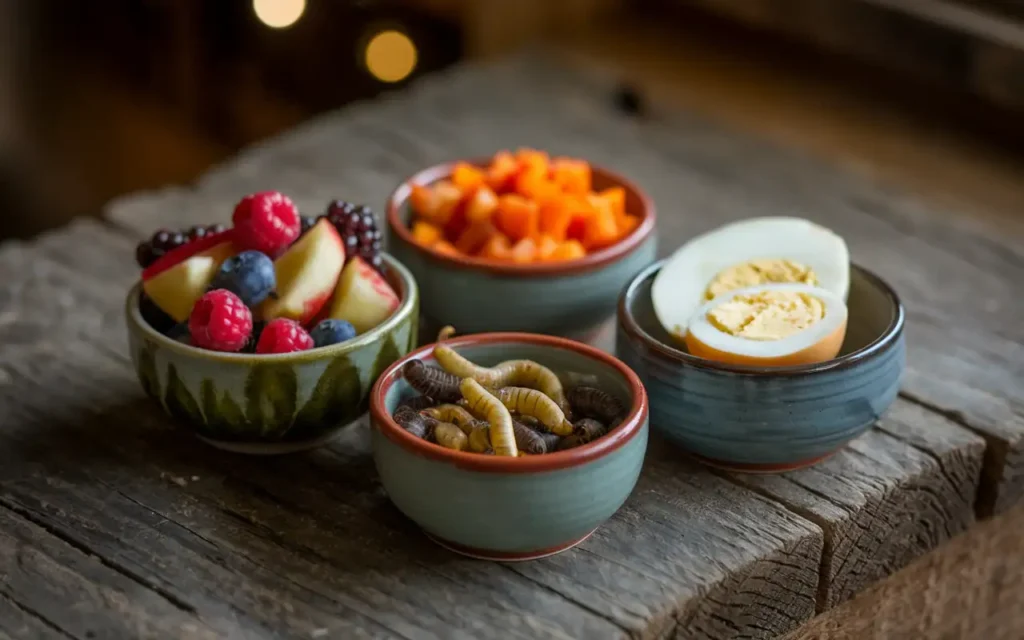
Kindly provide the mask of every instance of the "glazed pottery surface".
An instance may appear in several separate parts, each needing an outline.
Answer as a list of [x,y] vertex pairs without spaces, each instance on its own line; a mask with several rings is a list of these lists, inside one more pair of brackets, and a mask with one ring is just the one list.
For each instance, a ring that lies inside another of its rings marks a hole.
[[654,260],[656,254],[655,207],[641,190],[623,177],[597,167],[592,168],[594,189],[622,186],[625,190],[627,211],[642,217],[642,223],[635,233],[614,246],[589,255],[582,260],[562,263],[504,264],[472,258],[446,256],[416,244],[407,228],[412,214],[408,203],[411,184],[429,184],[449,175],[454,164],[448,163],[424,170],[403,183],[388,202],[389,250],[415,274],[422,293],[423,314],[432,326],[454,325],[461,332],[522,331],[574,337],[585,335],[613,315],[618,294],[634,274]]
[[385,256],[389,279],[403,300],[391,317],[377,327],[345,343],[304,352],[267,355],[221,353],[195,348],[158,333],[143,319],[139,310],[140,284],[128,294],[126,306],[130,353],[144,391],[168,412],[214,446],[245,453],[282,453],[317,446],[367,410],[369,391],[379,374],[417,344],[418,292],[410,273],[392,258]]
[[693,357],[661,327],[655,315],[650,296],[652,282],[662,263],[657,263],[639,273],[620,298],[615,353],[639,375],[650,395],[652,428],[661,432],[688,452],[713,465],[751,472],[772,472],[805,466],[824,458],[870,427],[897,397],[905,364],[904,311],[895,293],[880,278],[855,264],[851,271],[847,336],[837,359],[817,365],[771,369],[733,367]]
[[[545,556],[574,546],[617,511],[630,494],[638,478],[646,450],[648,435],[646,396],[637,379],[621,362],[588,346],[557,338],[524,334],[484,334],[449,341],[456,350],[476,363],[489,366],[510,359],[531,359],[544,364],[570,382],[598,386],[619,398],[630,411],[629,417],[605,436],[579,448],[555,453],[512,458],[448,450],[410,435],[391,420],[389,416],[402,399],[415,393],[400,376],[400,362],[381,376],[371,398],[374,455],[380,478],[393,503],[431,537],[448,548],[467,555],[502,560],[521,560]],[[431,362],[429,346],[409,355]]]

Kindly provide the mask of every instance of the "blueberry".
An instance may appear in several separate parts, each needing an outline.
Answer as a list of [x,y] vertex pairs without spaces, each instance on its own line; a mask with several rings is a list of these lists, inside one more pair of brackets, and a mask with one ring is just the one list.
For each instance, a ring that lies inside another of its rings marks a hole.
[[210,289],[226,289],[239,296],[247,306],[252,307],[265,300],[276,287],[276,280],[273,261],[264,253],[250,250],[243,252],[224,261],[210,285]]
[[314,341],[315,347],[321,347],[340,343],[355,337],[358,334],[352,324],[345,320],[327,319],[320,322],[310,333]]
[[166,334],[169,338],[185,344],[191,344],[191,337],[189,327],[187,323],[183,322],[175,325]]

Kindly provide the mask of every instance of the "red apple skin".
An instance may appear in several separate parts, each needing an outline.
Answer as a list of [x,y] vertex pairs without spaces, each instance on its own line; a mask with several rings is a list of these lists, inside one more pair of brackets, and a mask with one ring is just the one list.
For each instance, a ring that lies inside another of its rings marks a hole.
[[388,318],[402,302],[380,274],[359,257],[355,256],[346,266],[339,281],[329,313],[330,317],[350,321],[360,335],[369,331]]
[[[322,219],[275,261],[278,283],[277,299],[268,299],[259,308],[261,319],[269,320],[283,316],[307,326],[327,305],[333,294],[345,262],[345,250],[343,241],[332,224],[326,219]],[[303,292],[300,299],[293,299],[297,294],[295,289],[304,287],[311,278],[323,278],[313,289]]]
[[222,243],[233,241],[234,237],[234,229],[229,229],[219,233],[211,235],[195,240],[166,253],[142,271],[142,280],[148,280],[177,265],[192,256]]

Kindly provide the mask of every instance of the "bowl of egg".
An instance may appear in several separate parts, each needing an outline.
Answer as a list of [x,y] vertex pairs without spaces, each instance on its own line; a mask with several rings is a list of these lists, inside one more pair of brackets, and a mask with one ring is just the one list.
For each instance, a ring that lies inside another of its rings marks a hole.
[[731,223],[691,239],[667,258],[642,270],[620,294],[615,353],[640,376],[650,396],[650,426],[705,463],[737,471],[775,472],[808,466],[825,458],[870,427],[897,397],[905,365],[904,308],[892,288],[874,273],[851,262],[845,241],[829,229],[796,217],[764,217]]

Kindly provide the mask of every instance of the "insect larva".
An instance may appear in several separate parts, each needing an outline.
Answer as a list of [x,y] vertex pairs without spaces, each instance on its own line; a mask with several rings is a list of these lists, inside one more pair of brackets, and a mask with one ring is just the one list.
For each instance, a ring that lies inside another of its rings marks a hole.
[[513,431],[517,446],[520,450],[530,454],[543,454],[548,452],[547,444],[544,438],[534,430],[518,421],[513,419]]
[[493,454],[493,450],[491,446],[489,434],[489,426],[485,423],[481,422],[470,433],[468,439],[470,450],[477,453],[488,453]]
[[517,420],[526,426],[539,431],[543,431],[545,430],[542,424],[535,417],[527,415],[513,414],[513,419]]
[[545,448],[546,452],[550,453],[558,450],[560,444],[563,438],[553,433],[542,432],[538,432],[539,437],[543,439],[545,443]]
[[490,368],[477,365],[444,344],[444,341],[454,333],[454,328],[447,326],[440,331],[433,353],[438,363],[444,370],[461,378],[472,378],[486,387],[497,388],[508,386],[526,387],[539,390],[557,403],[564,413],[568,413],[570,406],[565,395],[561,381],[552,370],[532,360],[508,360]]
[[459,378],[440,369],[428,366],[418,359],[412,359],[403,365],[402,372],[409,385],[422,394],[444,403],[454,403],[462,398],[462,393],[459,389]]
[[500,400],[486,390],[475,379],[467,378],[461,381],[460,390],[465,399],[470,412],[488,421],[490,441],[496,455],[511,456],[516,456],[518,452],[515,440],[511,416],[508,409]]
[[447,422],[438,422],[434,427],[433,432],[434,440],[440,445],[447,448],[460,451],[466,449],[468,445],[468,436],[457,425]]
[[625,410],[619,400],[607,393],[597,388],[586,386],[578,386],[569,391],[569,400],[576,414],[581,417],[595,418],[607,425],[613,426],[623,419]]
[[[516,443],[521,453],[536,455],[548,453],[555,451],[561,438],[555,434],[541,433],[513,418],[513,431]],[[478,422],[478,426],[469,434],[470,449],[479,452],[485,452],[491,450],[491,446],[486,423]]]
[[562,451],[577,447],[585,444],[580,435],[572,435],[561,439],[556,450]]
[[574,435],[579,436],[584,443],[589,442],[600,437],[605,434],[607,430],[604,424],[592,418],[582,418],[574,423]]
[[426,395],[409,396],[398,403],[398,407],[406,406],[414,411],[418,412],[434,406],[438,403]]
[[467,410],[460,406],[453,404],[443,404],[438,406],[425,409],[420,413],[443,422],[448,422],[457,425],[462,431],[468,435],[477,421]]
[[544,394],[537,390],[520,387],[505,387],[494,392],[494,397],[498,398],[504,406],[521,414],[531,416],[539,420],[547,430],[558,435],[565,436],[570,435],[573,430],[572,424],[566,420],[565,415],[556,403]]
[[399,406],[391,417],[405,430],[415,436],[424,439],[428,439],[430,435],[430,425],[425,418],[408,406]]

